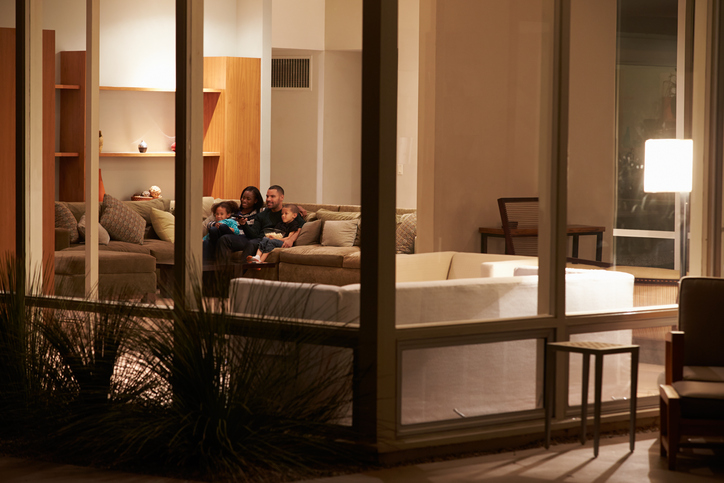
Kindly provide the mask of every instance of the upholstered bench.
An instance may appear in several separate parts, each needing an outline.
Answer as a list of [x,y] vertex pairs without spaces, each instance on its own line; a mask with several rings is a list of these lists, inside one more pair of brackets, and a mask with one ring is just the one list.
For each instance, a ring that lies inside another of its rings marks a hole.
[[[110,251],[99,251],[99,295],[104,298],[141,296],[145,302],[154,302],[156,293],[156,258],[148,254]],[[62,296],[83,297],[85,292],[85,252],[78,250],[64,250],[55,252],[55,289],[57,295]]]

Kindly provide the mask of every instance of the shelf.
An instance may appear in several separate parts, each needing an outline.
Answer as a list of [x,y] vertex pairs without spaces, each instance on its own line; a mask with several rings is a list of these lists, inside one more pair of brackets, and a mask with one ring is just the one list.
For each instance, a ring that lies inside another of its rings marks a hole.
[[56,84],[54,89],[65,90],[79,90],[80,86],[79,85],[71,84]]
[[80,154],[76,152],[56,152],[55,155],[56,158],[61,157],[76,157]]
[[[106,86],[100,86],[98,90],[119,91],[148,92],[175,92],[175,89],[154,88],[138,87],[128,87]],[[203,91],[205,93],[219,93],[223,91],[220,89],[204,88]]]
[[[155,158],[162,157],[175,157],[175,152],[168,151],[170,152],[148,152],[144,153],[136,152],[104,152],[100,153],[100,157],[151,157]],[[220,152],[204,152],[203,155],[205,157],[216,157],[220,156]]]

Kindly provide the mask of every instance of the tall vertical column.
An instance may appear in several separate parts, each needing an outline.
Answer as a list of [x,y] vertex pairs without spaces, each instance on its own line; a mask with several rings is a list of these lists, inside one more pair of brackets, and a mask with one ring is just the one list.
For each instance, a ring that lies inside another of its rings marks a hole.
[[361,243],[361,251],[365,261],[361,269],[360,314],[360,338],[355,360],[355,388],[353,414],[355,426],[365,439],[377,445],[378,450],[384,451],[385,441],[393,440],[396,425],[395,288],[395,239],[397,84],[398,65],[397,58],[398,2],[394,0],[364,0],[363,8],[361,192],[367,195],[362,198],[362,211],[365,217],[365,234]]
[[194,290],[201,288],[202,267],[201,236],[201,204],[203,185],[203,5],[203,0],[176,0],[176,92],[175,115],[176,136],[175,179],[176,206],[175,213],[175,240],[174,269],[176,286],[175,297],[182,297],[174,300],[175,307],[185,306],[191,308],[194,303]]
[[85,105],[86,109],[85,138],[85,209],[87,225],[85,247],[85,296],[90,299],[97,299],[99,274],[98,259],[99,183],[99,115],[99,40],[100,0],[86,0],[86,92]]

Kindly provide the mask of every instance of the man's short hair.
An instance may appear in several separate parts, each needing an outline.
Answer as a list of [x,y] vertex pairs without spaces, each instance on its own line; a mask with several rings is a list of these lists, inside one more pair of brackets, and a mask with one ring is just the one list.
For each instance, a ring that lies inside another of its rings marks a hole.
[[273,185],[268,188],[270,190],[274,190],[278,191],[279,194],[284,195],[284,190],[281,186],[277,185]]
[[286,203],[284,205],[283,203],[283,208],[287,208],[295,214],[298,215],[300,215],[300,211],[298,206],[296,204]]

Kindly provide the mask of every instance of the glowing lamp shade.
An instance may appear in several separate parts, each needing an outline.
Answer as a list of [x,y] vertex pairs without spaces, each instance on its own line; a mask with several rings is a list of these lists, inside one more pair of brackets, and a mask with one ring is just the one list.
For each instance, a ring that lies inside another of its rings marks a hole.
[[693,141],[677,139],[649,139],[645,143],[644,188],[644,192],[691,192],[692,188],[693,168]]

